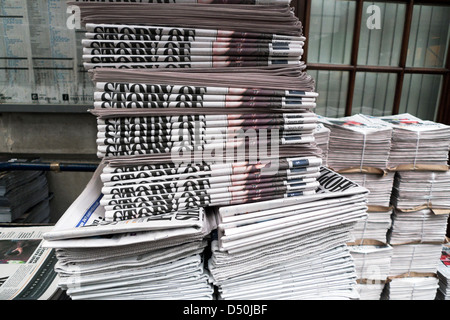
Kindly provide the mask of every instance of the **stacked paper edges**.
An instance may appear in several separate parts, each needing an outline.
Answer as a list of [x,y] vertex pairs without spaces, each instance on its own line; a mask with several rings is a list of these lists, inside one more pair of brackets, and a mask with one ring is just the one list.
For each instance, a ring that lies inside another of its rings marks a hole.
[[[60,285],[67,290],[73,299],[102,298],[112,299],[117,298],[212,298],[213,289],[202,263],[202,254],[207,236],[215,227],[217,218],[218,236],[212,240],[212,256],[207,265],[212,277],[210,281],[219,287],[221,299],[243,298],[251,299],[300,298],[357,298],[355,265],[346,244],[350,239],[350,231],[356,221],[366,217],[366,189],[323,167],[319,178],[320,186],[314,195],[279,199],[217,208],[215,213],[209,213],[200,208],[112,223],[105,221],[105,211],[99,203],[102,185],[100,177],[103,168],[99,169],[90,184],[64,215],[52,231],[45,235],[46,245],[57,249],[58,260],[57,269],[62,280]],[[191,260],[194,271],[189,271],[191,276],[185,282],[180,280],[187,274],[174,271],[186,259]],[[289,277],[289,285],[275,281],[273,277]],[[271,286],[272,290],[261,290],[261,286]],[[284,268],[297,271],[293,273],[285,273]],[[329,263],[323,264],[325,256]],[[159,286],[161,281],[165,281],[163,286]]]

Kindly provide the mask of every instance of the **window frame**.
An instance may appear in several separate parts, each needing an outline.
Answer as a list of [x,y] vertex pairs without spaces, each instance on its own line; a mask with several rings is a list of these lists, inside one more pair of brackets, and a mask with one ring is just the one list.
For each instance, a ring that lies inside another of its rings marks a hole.
[[357,64],[360,33],[363,14],[363,4],[365,0],[349,0],[356,2],[355,20],[351,51],[351,60],[349,65],[314,63],[308,63],[308,43],[312,0],[292,0],[291,5],[295,8],[295,12],[303,25],[303,33],[306,38],[302,60],[306,63],[308,70],[344,71],[349,72],[349,82],[347,91],[345,115],[348,116],[352,115],[353,98],[355,90],[356,72],[363,72],[393,73],[397,74],[396,84],[393,105],[392,114],[398,114],[400,106],[403,85],[405,74],[434,74],[443,75],[441,93],[437,107],[438,108],[436,121],[441,123],[450,124],[450,51],[449,44],[447,44],[447,54],[445,58],[445,67],[441,68],[417,67],[407,67],[406,64],[411,25],[413,15],[414,5],[424,4],[433,5],[450,5],[449,0],[374,0],[377,2],[406,3],[406,7],[404,27],[402,37],[400,56],[400,60],[398,66],[370,66]]

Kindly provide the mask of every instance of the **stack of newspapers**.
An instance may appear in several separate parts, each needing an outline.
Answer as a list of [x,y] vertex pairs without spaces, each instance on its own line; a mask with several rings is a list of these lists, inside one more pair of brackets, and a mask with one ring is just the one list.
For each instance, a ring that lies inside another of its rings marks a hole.
[[351,243],[351,251],[358,271],[357,273],[358,291],[361,299],[368,300],[379,299],[389,272],[390,261],[392,256],[392,247],[388,245],[386,235],[392,223],[391,218],[392,208],[390,204],[391,192],[395,174],[388,171],[388,162],[390,151],[392,135],[392,128],[387,124],[380,121],[374,121],[369,117],[362,114],[356,114],[352,116],[339,118],[322,117],[318,120],[330,129],[327,163],[332,169],[369,191],[367,202],[367,217],[357,222],[350,234],[355,240]]
[[392,247],[389,245],[380,241],[369,239],[364,239],[352,243],[348,243],[349,249],[354,260],[358,279],[358,291],[360,296],[360,300],[379,300],[389,274],[392,252]]
[[406,211],[402,211],[398,209],[395,209],[392,216],[392,227],[389,232],[389,241],[392,245],[418,241],[428,243],[432,242],[439,243],[444,241],[447,227],[448,214],[436,214],[432,209],[424,208],[424,209],[413,211],[408,210]]
[[450,247],[448,243],[442,247],[442,254],[440,260],[441,263],[438,266],[438,271],[437,273],[439,281],[439,287],[438,292],[435,299],[444,300],[450,300]]
[[342,171],[343,176],[344,175],[356,183],[370,190],[370,193],[368,197],[369,204],[372,206],[383,207],[389,207],[390,205],[391,193],[394,181],[395,172],[368,173],[352,172],[347,173]]
[[397,276],[405,274],[418,273],[431,273],[436,274],[437,268],[440,262],[442,243],[432,243],[411,242],[399,245],[392,245],[393,251],[390,270],[389,273],[390,276]]
[[203,208],[193,208],[160,215],[151,215],[145,218],[118,221],[111,223],[106,221],[104,208],[100,204],[102,184],[100,176],[105,165],[102,163],[83,192],[60,219],[52,230],[44,234],[45,246],[56,250],[58,261],[55,268],[60,278],[59,285],[73,300],[88,299],[102,300],[127,299],[212,299],[213,291],[208,275],[204,268],[203,252],[207,244],[206,238],[215,226],[215,222],[208,217]]
[[404,277],[396,277],[390,278],[386,285],[382,294],[382,300],[433,300],[435,299],[438,286],[438,280],[435,274],[415,274]]
[[430,121],[423,120],[406,113],[397,115],[380,117],[379,119],[392,126],[393,130],[392,139],[392,146],[389,158],[389,167],[395,169],[412,169],[430,166],[440,167],[447,166],[450,143],[450,126]]
[[48,182],[45,173],[41,171],[25,171],[8,171],[0,172],[0,222],[21,222],[44,223],[48,222],[50,218],[49,197]]
[[367,189],[360,187],[349,180],[323,166],[319,179],[320,187],[315,195],[275,200],[216,208],[216,212],[218,227],[217,234],[212,243],[212,255],[208,264],[214,283],[218,288],[220,299],[357,299],[356,282],[357,277],[354,262],[346,243],[351,240],[350,231],[356,222],[366,216],[366,205]]
[[419,208],[424,206],[436,209],[445,209],[450,210],[450,200],[448,196],[450,192],[450,170],[444,171],[399,171],[396,176],[392,193],[392,204],[397,208],[402,209]]
[[355,239],[371,239],[386,243],[388,242],[387,235],[392,225],[391,216],[394,208],[379,207],[368,205],[368,215],[367,219],[358,222],[353,229],[351,233]]
[[448,216],[450,209],[448,200],[449,188],[449,171],[436,171],[413,170],[409,171],[397,171],[392,196],[392,203],[395,208],[392,217],[392,227],[388,234],[389,243],[393,246],[394,251],[391,264],[391,276],[405,274],[409,275],[411,272],[428,273],[436,274],[440,260],[442,244],[445,238]]
[[331,130],[328,153],[328,164],[330,168],[338,171],[348,169],[359,169],[361,173],[368,168],[383,169],[387,168],[391,144],[392,128],[388,125],[380,122],[376,122],[363,115],[357,114],[352,116],[340,118],[335,118],[321,117],[320,121]]
[[[354,264],[346,245],[351,227],[366,215],[367,190],[322,166],[322,151],[315,140],[317,117],[314,112],[316,96],[314,80],[304,72],[305,64],[300,61],[304,39],[301,24],[287,3],[256,5],[117,3],[80,2],[81,18],[87,32],[83,42],[85,66],[95,86],[93,115],[97,116],[98,132],[97,138],[98,154],[102,161],[90,184],[52,230],[45,235],[46,245],[56,249],[61,288],[65,289],[72,299],[210,299],[214,297],[213,283],[219,286],[219,298],[306,298],[357,298]],[[241,277],[231,277],[232,286],[222,284],[217,263]],[[277,272],[284,278],[279,289],[260,291],[261,285],[280,285],[272,278]],[[221,220],[222,213],[240,208],[246,211],[234,211],[231,222]],[[285,285],[285,278],[291,271],[295,273],[295,281]],[[212,258],[206,261],[208,242],[211,235]],[[239,263],[244,261],[253,273],[249,274]],[[261,269],[257,261],[275,271]],[[329,259],[329,265],[323,264],[323,258]]]
[[314,132],[317,126],[317,118],[313,111],[315,104],[314,80],[303,72],[296,78],[285,74],[273,75],[255,70],[246,72],[208,69],[209,72],[155,71],[132,71],[116,69],[98,69],[93,72],[93,78],[96,83],[96,98],[95,109],[91,112],[98,117],[98,156],[105,158],[144,155],[151,155],[156,159],[181,162],[201,161],[205,159],[209,161],[216,161],[251,158],[269,158],[301,156],[321,156],[321,151],[314,141]]
[[288,4],[273,4],[269,2],[263,5],[221,4],[210,5],[177,3],[172,5],[147,3],[108,3],[108,5],[77,2],[81,10],[81,17],[87,31],[82,42],[84,65],[86,69],[101,68],[187,68],[236,67],[262,67],[278,65],[287,65],[298,66],[303,52],[303,46],[305,38],[301,36],[301,24],[291,10]]

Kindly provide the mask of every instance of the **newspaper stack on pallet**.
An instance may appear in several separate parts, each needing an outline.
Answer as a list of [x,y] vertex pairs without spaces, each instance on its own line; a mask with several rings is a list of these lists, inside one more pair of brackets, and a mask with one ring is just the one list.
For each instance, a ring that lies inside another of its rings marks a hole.
[[55,268],[60,278],[59,286],[74,300],[154,299],[158,300],[171,299],[204,299],[211,300],[213,296],[213,289],[204,268],[202,254],[207,244],[205,239],[215,226],[215,222],[206,216],[205,209],[195,208],[141,218],[111,223],[106,221],[104,207],[100,205],[102,184],[100,176],[106,165],[102,162],[83,192],[61,218],[52,230],[44,234],[45,247],[55,248],[58,261]]
[[22,222],[45,223],[49,221],[50,217],[48,183],[45,173],[41,171],[5,171],[0,173],[0,222]]
[[392,247],[389,245],[380,241],[369,239],[363,239],[352,243],[348,243],[349,249],[354,260],[358,279],[358,292],[360,296],[360,300],[379,300],[386,281],[389,275],[391,259],[393,251]]
[[207,265],[218,288],[220,299],[357,299],[355,265],[346,244],[350,239],[350,230],[358,220],[366,216],[366,205],[367,189],[358,186],[349,180],[323,166],[319,179],[320,185],[315,195],[275,200],[216,208],[218,228],[217,237],[212,243],[212,255]]
[[439,281],[439,288],[435,299],[442,300],[450,300],[450,246],[448,243],[442,246],[442,254],[440,260],[441,263],[438,266],[438,271],[437,273]]

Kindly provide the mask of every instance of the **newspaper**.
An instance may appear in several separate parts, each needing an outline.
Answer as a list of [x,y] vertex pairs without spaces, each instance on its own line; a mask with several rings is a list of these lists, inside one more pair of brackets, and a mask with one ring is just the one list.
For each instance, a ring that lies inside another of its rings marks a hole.
[[[88,32],[124,33],[148,33],[156,29],[165,27],[175,33],[185,32],[199,36],[214,36],[272,38],[274,34],[290,37],[302,38],[302,24],[287,5],[266,5],[218,4],[211,6],[200,4],[179,4],[175,5],[161,3],[157,4],[139,3],[108,3],[108,5],[82,2],[70,2],[67,4],[80,6],[81,11],[81,21]],[[220,29],[217,29],[217,23],[220,19]],[[166,19],[168,15],[172,19]],[[242,19],[243,15],[247,19]],[[127,15],[122,14],[126,11]]]
[[[177,62],[177,56],[184,56],[191,57],[191,62],[195,61],[194,57],[210,57],[214,60],[214,56],[223,57],[231,56],[230,60],[240,60],[235,58],[243,55],[243,58],[259,57],[263,60],[278,59],[284,58],[285,59],[300,60],[303,53],[303,47],[301,42],[275,42],[273,43],[245,42],[245,37],[241,43],[234,39],[234,42],[214,41],[214,38],[206,39],[177,39],[169,35],[165,37],[162,36],[157,40],[146,41],[142,40],[116,40],[88,39],[82,41],[83,48],[83,60],[90,63],[125,62],[158,62],[153,58],[168,59],[169,61]],[[223,58],[217,61],[228,61],[228,58]],[[210,61],[208,60],[197,60],[200,61]]]
[[442,246],[442,252],[440,260],[442,262],[438,266],[437,274],[439,281],[439,287],[438,292],[436,298],[438,300],[450,300],[450,287],[449,283],[450,275],[450,248],[448,243]]
[[201,255],[207,244],[205,240],[176,244],[178,245],[156,249],[149,249],[148,245],[137,250],[135,246],[129,248],[125,251],[116,251],[107,250],[107,254],[101,249],[92,248],[93,252],[76,252],[72,249],[60,249],[59,260],[55,268],[60,276],[60,285],[70,295],[73,300],[88,299],[173,299],[207,299],[211,300],[213,291],[204,270]]
[[[207,218],[203,208],[193,208],[189,210],[169,213],[131,220],[110,222],[105,221],[105,209],[100,203],[103,196],[101,192],[102,184],[100,176],[105,164],[101,163],[85,189],[63,215],[52,230],[45,233],[44,237],[46,246],[55,248],[60,247],[69,247],[78,245],[82,247],[97,246],[127,245],[133,243],[163,240],[179,237],[202,237],[209,233],[215,222]],[[66,239],[77,239],[79,238],[89,238],[86,240],[56,241]]]
[[216,94],[263,95],[280,96],[287,96],[292,95],[296,96],[317,97],[318,93],[314,92],[315,86],[314,81],[311,76],[304,72],[298,72],[295,67],[284,68],[282,67],[275,67],[271,68],[216,68],[194,69],[168,69],[152,70],[132,69],[120,69],[100,68],[90,71],[92,79],[95,83],[116,83],[118,84],[129,83],[132,88],[132,84],[140,84],[140,89],[145,85],[155,86],[155,90],[170,90],[173,86],[175,90],[181,86],[185,87],[185,90],[189,90],[193,87],[200,87],[205,93]]
[[278,199],[259,203],[220,207],[219,211],[220,217],[225,217],[237,215],[244,213],[257,212],[263,210],[283,207],[287,207],[293,205],[305,203],[316,200],[336,197],[356,195],[360,194],[366,196],[369,191],[365,188],[361,187],[348,179],[326,167],[321,167],[321,175],[318,179],[320,185],[317,189],[315,195],[310,196],[282,199]]
[[[211,171],[201,171],[202,176],[196,178],[194,172],[185,178],[181,175],[179,180],[169,175],[166,181],[158,181],[154,182],[140,174],[142,178],[118,181],[118,179],[104,185],[103,191],[105,198],[102,203],[105,207],[105,219],[110,220],[124,220],[159,213],[197,206],[204,207],[222,204],[247,202],[265,199],[296,197],[315,193],[318,184],[315,178],[301,178],[297,173],[301,175],[308,171],[310,166],[318,168],[321,162],[320,158],[281,159],[277,170],[290,170],[278,172],[279,180],[259,180],[258,178],[263,169],[269,164],[269,171],[272,164],[267,162],[262,166],[258,164],[245,166],[232,164],[214,165]],[[133,175],[121,175],[125,178],[133,178]],[[255,173],[258,175],[248,175],[248,173]],[[314,169],[309,172],[314,173]]]
[[169,62],[151,63],[153,64],[145,63],[83,63],[86,70],[98,68],[117,68],[121,69],[128,68],[132,69],[135,68],[153,69],[170,68],[200,68],[223,67],[245,67],[266,66],[284,64],[293,65],[297,65],[300,63],[295,60],[281,60],[279,63],[278,60],[263,62],[265,61],[234,61],[226,62],[228,61],[209,62],[205,61],[195,62]]
[[[108,107],[110,105],[115,105],[125,107],[133,104],[120,104],[127,102],[138,102],[149,102],[141,105],[153,106],[150,102],[156,102],[155,106],[178,107],[187,107],[189,102],[192,102],[192,107],[202,107],[235,108],[239,107],[246,108],[252,107],[267,108],[296,108],[300,109],[305,108],[314,108],[316,105],[313,99],[296,98],[290,97],[256,96],[232,95],[178,94],[132,93],[122,93],[96,92],[94,95],[94,106]],[[104,103],[109,101],[110,104]]]
[[284,300],[297,299],[349,299],[356,298],[358,293],[352,288],[355,282],[354,275],[354,266],[343,246],[329,251],[325,256],[322,254],[312,255],[306,258],[295,260],[279,265],[275,265],[251,274],[243,274],[233,279],[229,279],[222,282],[219,288],[220,298],[225,299],[235,300],[238,299],[248,299],[252,300],[263,299],[280,299]]
[[[188,85],[176,84],[172,85],[166,84],[151,84],[148,82],[137,83],[129,82],[108,82],[96,81],[96,92],[113,92],[159,94],[179,94],[182,98],[182,95],[196,95],[200,96],[207,95],[211,99],[218,94],[217,100],[244,100],[248,97],[253,100],[258,98],[262,100],[266,99],[278,101],[287,100],[297,100],[309,102],[314,101],[318,94],[317,93],[303,90],[289,90],[251,87],[250,88],[228,87],[221,87],[196,85]],[[101,76],[100,70],[96,70],[94,76]],[[113,73],[124,73],[116,70]],[[209,99],[200,99],[204,101]]]
[[447,228],[448,213],[444,215],[442,214],[438,215],[434,214],[432,210],[426,209],[415,211],[402,212],[401,210],[396,209],[393,213],[392,218],[393,224],[388,236],[390,244],[399,244],[417,241],[427,243],[434,242],[438,243],[444,241]]
[[[82,53],[81,42],[82,32],[78,32],[73,28],[68,27],[68,5],[62,0],[48,2],[43,0],[32,1],[20,0],[4,0],[0,9],[2,24],[0,28],[0,36],[2,43],[0,50],[0,103],[9,105],[12,112],[15,104],[52,105],[60,107],[64,110],[64,106],[71,105],[86,105],[92,102],[93,85],[84,69],[79,67],[81,63]],[[16,90],[19,85],[22,90]]]
[[43,247],[42,243],[43,235],[47,231],[51,230],[52,226],[46,227],[41,226],[39,227],[14,227],[0,228],[0,246],[1,250],[0,257],[0,300],[48,300],[57,295],[59,278],[57,274],[54,270],[54,266],[57,261],[54,250]]

